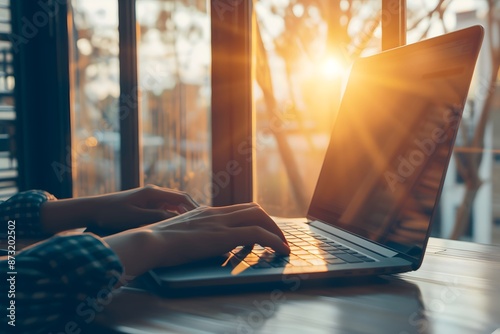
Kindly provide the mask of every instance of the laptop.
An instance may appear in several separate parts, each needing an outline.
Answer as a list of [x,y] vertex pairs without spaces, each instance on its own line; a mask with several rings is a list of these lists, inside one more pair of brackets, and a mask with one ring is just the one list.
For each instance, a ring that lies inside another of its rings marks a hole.
[[148,273],[163,292],[178,291],[202,287],[227,287],[235,285],[258,283],[293,282],[293,277],[310,280],[401,273],[418,269],[422,263],[431,228],[432,221],[436,219],[438,202],[484,33],[482,27],[475,26],[359,59],[353,65],[331,135],[330,141],[306,218],[274,218],[290,244],[291,256],[278,256],[272,250],[255,245],[253,249],[239,247],[225,255],[179,266],[152,270]]

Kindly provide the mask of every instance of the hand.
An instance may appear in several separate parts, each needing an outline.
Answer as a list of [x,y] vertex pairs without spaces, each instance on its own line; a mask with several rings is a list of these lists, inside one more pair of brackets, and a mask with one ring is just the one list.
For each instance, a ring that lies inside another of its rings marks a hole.
[[157,267],[177,265],[205,258],[224,254],[238,246],[252,246],[256,243],[273,249],[277,252],[286,255],[291,251],[282,232],[259,205],[252,203],[221,207],[200,207],[178,216],[154,224],[131,230],[126,231],[104,238],[105,240],[120,258],[128,275],[137,275]]
[[110,231],[120,231],[164,220],[198,207],[197,203],[186,193],[179,191],[149,185],[144,187],[98,196],[67,199],[45,202],[41,208],[41,223],[46,231],[54,233],[65,230],[86,227],[95,227]]
[[94,224],[100,228],[117,231],[149,224],[164,220],[192,210],[199,206],[187,193],[175,190],[163,188],[152,185],[97,197],[99,201]]

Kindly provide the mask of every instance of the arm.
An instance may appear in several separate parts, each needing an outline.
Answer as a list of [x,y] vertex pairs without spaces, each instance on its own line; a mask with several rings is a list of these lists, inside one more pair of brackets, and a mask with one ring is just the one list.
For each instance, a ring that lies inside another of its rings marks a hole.
[[[47,192],[39,190],[31,190],[16,194],[4,202],[0,202],[0,216],[4,225],[6,225],[8,221],[15,221],[16,230],[15,231],[16,237],[21,237],[38,238],[50,236],[40,223],[40,209],[46,202],[57,201],[54,196]],[[6,229],[0,232],[5,233]]]
[[48,201],[41,206],[40,217],[41,223],[43,230],[53,234],[61,231],[85,227],[95,222],[96,209],[99,205],[98,197],[87,197],[82,198],[77,198],[65,199],[54,201]]
[[[176,265],[225,253],[240,245],[250,246],[255,243],[273,248],[276,252],[288,254],[290,250],[282,233],[272,220],[258,205],[250,203],[219,208],[207,207],[200,207],[157,223],[129,230],[101,239],[91,234],[83,234],[68,236],[56,236],[20,252],[16,257],[17,282],[16,291],[17,328],[30,332],[34,331],[47,332],[48,326],[56,325],[62,321],[66,324],[74,317],[77,324],[82,326],[93,321],[97,311],[111,301],[110,293],[114,286],[124,284],[135,276],[155,267]],[[0,307],[6,309],[9,301],[5,298],[1,298]],[[0,283],[1,291],[9,291],[5,280]],[[67,217],[76,214],[66,207],[67,213],[61,213]],[[8,267],[4,256],[0,261],[2,268]],[[7,326],[8,318],[4,316],[3,325]],[[56,333],[62,330],[58,327]]]
[[[5,311],[14,300],[15,306],[15,327],[7,323],[13,319],[3,315],[1,323],[8,330],[0,332],[27,332],[31,333],[66,332],[64,326],[73,320],[78,328],[82,328],[92,320],[98,310],[109,302],[110,294],[117,282],[126,278],[122,274],[123,270],[118,258],[101,239],[89,234],[81,234],[69,236],[57,236],[35,245],[17,254],[15,258],[15,266],[17,274],[13,275],[15,282],[15,296],[7,299],[8,283],[6,279],[0,280],[0,288],[5,295],[0,298],[0,308]],[[0,265],[2,269],[7,268],[7,262],[5,258],[0,258]]]
[[189,196],[183,192],[150,185],[145,187],[104,195],[69,199],[47,202],[42,205],[40,214],[42,227],[47,232],[56,233],[65,230],[84,227],[94,226],[112,231],[119,231],[160,221],[193,209],[199,205]]

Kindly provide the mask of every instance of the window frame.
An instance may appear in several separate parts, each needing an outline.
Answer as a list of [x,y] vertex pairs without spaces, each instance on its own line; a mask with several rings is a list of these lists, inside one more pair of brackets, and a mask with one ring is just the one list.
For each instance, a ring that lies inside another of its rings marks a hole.
[[253,201],[254,165],[254,133],[255,129],[252,88],[254,75],[253,74],[252,19],[253,5],[251,1],[217,0],[211,2],[212,63],[212,202],[213,206],[220,206]]
[[[219,206],[253,201],[254,149],[253,136],[254,131],[252,89],[253,74],[252,55],[252,18],[253,6],[252,1],[235,2],[231,0],[211,1],[212,65],[212,75],[211,79],[212,89],[211,107],[212,135],[212,176],[211,181],[212,205]],[[120,170],[122,191],[143,185],[142,170],[142,155],[139,101],[137,63],[136,0],[119,0],[120,94],[120,145],[128,150],[120,150]]]
[[406,44],[406,28],[407,24],[406,11],[406,0],[382,0],[382,9],[381,13],[382,17],[382,51],[404,45]]
[[119,107],[120,137],[120,186],[122,190],[134,188],[143,185],[143,167],[141,136],[141,127],[139,95],[138,68],[137,39],[136,8],[136,0],[120,0],[118,3],[119,58],[120,68],[120,90]]
[[16,118],[16,143],[18,147],[18,187],[20,191],[31,189],[43,189],[53,193],[56,197],[65,198],[72,196],[72,176],[70,98],[71,94],[70,87],[71,78],[69,56],[69,32],[72,28],[71,14],[68,10],[68,2],[48,0],[35,1],[11,1],[12,28],[11,41],[13,45],[14,59]]

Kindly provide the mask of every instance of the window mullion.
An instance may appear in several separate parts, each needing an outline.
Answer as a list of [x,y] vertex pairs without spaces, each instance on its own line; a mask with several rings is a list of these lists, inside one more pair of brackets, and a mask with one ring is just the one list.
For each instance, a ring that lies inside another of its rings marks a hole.
[[382,50],[386,50],[406,44],[406,0],[382,0]]
[[42,1],[11,1],[12,11],[12,30],[11,41],[13,45],[15,78],[16,124],[16,143],[18,147],[19,175],[19,191],[34,188],[47,190],[60,198],[72,197],[72,179],[70,101],[69,46],[68,23],[71,19],[68,13],[68,3],[44,0]]
[[118,0],[119,20],[119,38],[120,84],[119,114],[120,126],[120,161],[121,189],[128,189],[140,186],[142,183],[142,154],[140,129],[139,98],[139,91],[137,65],[137,39],[136,16],[136,0]]
[[252,29],[252,1],[216,0],[211,3],[212,39],[212,166],[213,170],[212,185],[213,205],[218,206],[253,201],[253,141],[252,78],[252,49],[251,45]]

